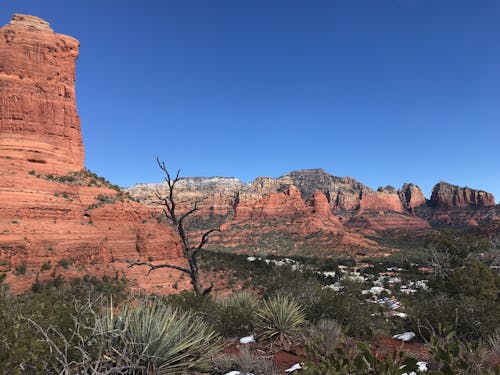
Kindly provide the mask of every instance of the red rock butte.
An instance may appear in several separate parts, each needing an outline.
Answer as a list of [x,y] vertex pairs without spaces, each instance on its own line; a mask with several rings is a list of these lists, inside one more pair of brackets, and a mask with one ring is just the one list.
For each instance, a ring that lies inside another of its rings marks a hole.
[[79,50],[79,42],[74,38],[54,32],[46,21],[33,16],[16,14],[8,24],[0,28],[0,167],[25,170],[34,169],[44,173],[51,173],[63,175],[69,172],[83,169],[84,155],[79,117],[77,111],[75,96],[75,65]]
[[[55,33],[46,21],[33,16],[14,15],[9,23],[0,29],[0,273],[6,273],[6,281],[15,293],[28,289],[36,279],[45,280],[57,274],[73,277],[89,274],[99,276],[124,276],[147,290],[168,293],[179,276],[177,271],[155,272],[148,276],[145,267],[128,268],[129,261],[153,259],[157,261],[183,265],[184,260],[175,234],[156,219],[151,210],[127,197],[120,189],[92,173],[84,169],[84,152],[75,96],[75,66],[79,51],[79,42],[71,37]],[[181,289],[188,286],[186,280],[178,284]]]

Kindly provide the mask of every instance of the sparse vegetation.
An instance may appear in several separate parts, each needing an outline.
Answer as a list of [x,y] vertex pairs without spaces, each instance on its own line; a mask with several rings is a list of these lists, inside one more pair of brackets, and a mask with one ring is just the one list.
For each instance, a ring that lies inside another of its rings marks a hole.
[[51,268],[51,263],[49,260],[48,262],[44,262],[42,265],[40,270],[43,272],[44,271],[50,270]]
[[303,308],[292,298],[288,296],[282,296],[278,295],[263,302],[263,306],[256,311],[257,319],[256,324],[261,338],[287,346],[290,345],[292,341],[298,334],[305,322],[305,316]]
[[15,267],[14,274],[17,275],[25,275],[27,271],[27,265],[25,261],[24,261]]
[[69,260],[63,258],[58,261],[58,265],[64,269],[68,269],[71,263]]

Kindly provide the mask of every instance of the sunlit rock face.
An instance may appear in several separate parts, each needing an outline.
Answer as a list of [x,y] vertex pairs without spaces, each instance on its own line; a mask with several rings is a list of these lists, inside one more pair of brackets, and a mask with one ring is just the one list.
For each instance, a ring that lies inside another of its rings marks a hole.
[[147,275],[145,267],[128,268],[128,262],[139,260],[185,265],[177,236],[169,228],[158,222],[154,212],[143,205],[133,201],[110,184],[83,170],[84,166],[84,152],[75,98],[75,63],[78,56],[79,42],[71,37],[55,33],[45,21],[33,16],[14,15],[10,23],[0,29],[0,273],[6,273],[6,281],[15,293],[29,289],[35,280],[45,280],[60,274],[66,277],[82,276],[86,274],[114,277],[126,277],[137,287],[152,292],[169,293],[174,283],[178,289],[189,288],[188,280],[178,281],[179,275],[176,270],[165,270]]
[[480,190],[472,189],[468,187],[461,187],[444,182],[440,182],[434,186],[430,201],[432,206],[436,208],[440,208],[475,207],[479,208],[483,207],[494,206],[495,202],[494,196],[490,193]]
[[5,168],[23,170],[36,169],[45,173],[65,174],[70,171],[82,170],[84,161],[84,153],[75,97],[75,65],[79,49],[79,42],[72,37],[55,33],[46,21],[33,16],[16,14],[8,24],[0,28],[0,167]]

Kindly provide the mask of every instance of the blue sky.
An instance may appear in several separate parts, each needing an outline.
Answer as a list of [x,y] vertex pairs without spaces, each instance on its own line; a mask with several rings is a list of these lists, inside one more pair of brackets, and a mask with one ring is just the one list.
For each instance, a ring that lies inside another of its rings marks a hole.
[[289,0],[133,1],[1,0],[0,5],[0,24],[7,24],[13,12],[31,14],[47,19],[56,31],[74,36],[82,42],[77,70],[77,98],[85,145],[87,167],[123,187],[138,182],[158,182],[163,178],[154,160],[157,155],[186,176],[235,176],[247,181],[261,175],[277,177],[291,170],[320,167],[337,176],[349,175],[374,188],[389,184],[397,187],[408,181],[418,183],[428,195],[433,185],[441,180],[491,191],[500,199],[499,146],[500,118],[500,2],[496,0],[379,0],[297,1]]

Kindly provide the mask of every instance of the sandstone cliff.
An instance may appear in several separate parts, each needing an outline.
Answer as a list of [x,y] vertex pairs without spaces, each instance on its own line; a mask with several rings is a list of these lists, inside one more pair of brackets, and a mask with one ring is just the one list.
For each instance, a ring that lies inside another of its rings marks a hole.
[[71,37],[55,33],[45,21],[32,16],[14,15],[10,23],[0,29],[0,272],[6,272],[6,281],[15,292],[28,289],[36,278],[43,280],[59,274],[70,276],[81,276],[87,273],[98,275],[125,276],[150,291],[164,292],[170,290],[179,276],[176,272],[154,272],[147,277],[145,268],[128,268],[128,261],[151,258],[155,261],[168,261],[178,265],[183,262],[176,236],[167,228],[158,222],[154,212],[129,198],[115,186],[83,169],[84,152],[75,98],[75,62],[78,56],[79,41]]
[[444,182],[440,182],[434,186],[430,201],[432,206],[438,208],[445,208],[468,207],[468,206],[481,208],[482,207],[494,206],[495,204],[494,196],[490,193],[481,190],[477,190],[466,187],[461,187]]
[[24,170],[35,169],[45,173],[65,174],[70,171],[83,169],[84,156],[79,116],[76,109],[75,90],[75,63],[78,56],[79,41],[71,37],[55,33],[46,22],[36,17],[24,15],[14,15],[10,23],[0,29],[0,162],[2,168],[16,168]]

